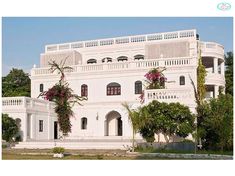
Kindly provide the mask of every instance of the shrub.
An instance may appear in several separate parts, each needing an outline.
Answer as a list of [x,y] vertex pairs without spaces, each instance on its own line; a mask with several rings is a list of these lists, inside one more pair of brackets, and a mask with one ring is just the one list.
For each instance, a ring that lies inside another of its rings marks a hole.
[[66,150],[62,147],[54,147],[53,149],[53,153],[59,153],[63,154],[65,151]]
[[19,131],[19,129],[17,125],[15,120],[12,118],[7,115],[9,114],[2,114],[2,139],[8,141],[6,142],[10,142],[14,139],[12,138],[15,137]]

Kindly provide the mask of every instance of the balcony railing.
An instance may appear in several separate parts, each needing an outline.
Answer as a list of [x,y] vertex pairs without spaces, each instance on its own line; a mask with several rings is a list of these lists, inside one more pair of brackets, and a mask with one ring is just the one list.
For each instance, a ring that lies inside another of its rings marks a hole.
[[[174,58],[155,59],[139,61],[128,61],[118,62],[106,63],[96,64],[76,65],[70,67],[74,68],[68,72],[75,73],[89,72],[106,71],[124,70],[131,69],[150,69],[156,67],[164,67],[169,68],[173,67],[186,66],[196,66],[196,59],[194,58],[183,57],[181,58]],[[44,75],[52,74],[49,68],[33,68],[31,71],[31,76]]]
[[98,40],[87,41],[83,41],[68,43],[59,44],[47,45],[45,47],[45,51],[47,52],[51,52],[55,51],[73,49],[86,48],[102,46],[113,45],[117,45],[130,43],[145,42],[149,42],[163,40],[175,39],[188,38],[192,38],[196,39],[196,30],[192,29],[194,30],[187,30],[170,32],[142,35],[130,36],[114,38],[110,38]]
[[2,109],[5,110],[12,109],[16,109],[23,110],[24,108],[27,109],[33,109],[39,111],[50,111],[54,112],[54,103],[49,101],[35,98],[23,97],[3,97],[2,100]]
[[217,57],[224,58],[224,50],[223,46],[217,43],[211,42],[200,42],[201,49],[202,53],[202,56],[212,56]]
[[148,103],[152,101],[153,100],[157,100],[161,102],[171,103],[172,102],[179,102],[186,105],[191,105],[195,104],[195,99],[193,89],[150,89],[145,91],[144,95],[145,103]]

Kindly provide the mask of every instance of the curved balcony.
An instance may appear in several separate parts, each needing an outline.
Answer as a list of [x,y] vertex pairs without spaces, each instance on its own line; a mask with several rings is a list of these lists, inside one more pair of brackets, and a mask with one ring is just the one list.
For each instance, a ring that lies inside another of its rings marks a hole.
[[205,82],[206,85],[212,85],[225,86],[225,80],[224,75],[216,73],[213,73],[207,72],[207,74]]
[[219,58],[223,60],[224,60],[224,47],[221,45],[217,43],[211,42],[202,42],[200,43],[202,54],[201,52],[202,57],[214,57]]

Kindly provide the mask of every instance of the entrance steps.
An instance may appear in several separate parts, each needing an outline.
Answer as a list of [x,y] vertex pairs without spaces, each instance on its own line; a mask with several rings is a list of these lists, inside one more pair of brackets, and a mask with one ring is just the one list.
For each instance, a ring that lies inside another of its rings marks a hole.
[[66,149],[115,149],[128,150],[132,145],[132,141],[129,139],[115,139],[109,138],[111,139],[88,139],[68,140],[70,139],[62,140],[58,140],[38,141],[33,141],[19,142],[19,144],[16,144],[14,148],[19,149],[50,149],[56,147],[62,147]]

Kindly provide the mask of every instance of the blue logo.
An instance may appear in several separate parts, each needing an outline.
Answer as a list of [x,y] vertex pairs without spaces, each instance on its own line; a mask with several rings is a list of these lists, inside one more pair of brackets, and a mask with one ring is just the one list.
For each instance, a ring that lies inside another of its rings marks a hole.
[[222,2],[217,5],[217,9],[218,9],[222,11],[227,11],[231,9],[231,4],[230,3]]

